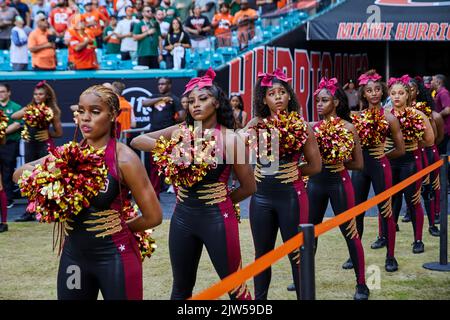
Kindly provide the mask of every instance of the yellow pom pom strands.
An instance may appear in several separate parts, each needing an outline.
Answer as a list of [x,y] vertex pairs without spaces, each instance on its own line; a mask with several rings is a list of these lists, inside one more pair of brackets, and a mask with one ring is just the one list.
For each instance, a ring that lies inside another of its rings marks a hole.
[[0,143],[6,136],[6,129],[8,126],[8,122],[9,120],[7,116],[6,116],[2,110],[0,110]]
[[359,114],[352,114],[352,121],[358,133],[360,140],[361,146],[367,148],[376,146],[382,144],[384,144],[389,127],[388,121],[386,119],[384,115],[384,111],[376,108],[372,108],[365,110]]
[[29,203],[28,208],[30,212],[36,212],[36,216],[39,221],[44,222],[64,221],[77,214],[84,208],[89,206],[91,199],[97,195],[100,190],[104,187],[107,174],[107,168],[104,159],[104,150],[96,150],[90,146],[81,146],[75,142],[71,142],[51,150],[50,156],[46,159],[42,165],[38,164],[32,172],[25,171],[19,180],[19,184],[22,194],[29,199]]
[[162,137],[156,141],[156,146],[152,152],[154,160],[158,168],[159,174],[163,174],[166,178],[167,183],[172,183],[176,186],[190,187],[203,179],[210,169],[217,164],[221,151],[218,146],[214,136],[202,135],[192,126],[186,127],[180,126],[180,131],[178,135],[169,140]]
[[398,118],[402,132],[405,142],[409,143],[413,143],[417,142],[421,140],[425,132],[425,123],[421,115],[416,112],[413,108],[407,107],[402,111],[394,110],[394,115]]
[[314,133],[317,140],[322,158],[323,164],[338,164],[351,159],[352,151],[354,147],[354,140],[352,132],[345,127],[345,122],[339,118],[332,118],[329,120],[324,120],[318,123],[320,124],[314,128]]

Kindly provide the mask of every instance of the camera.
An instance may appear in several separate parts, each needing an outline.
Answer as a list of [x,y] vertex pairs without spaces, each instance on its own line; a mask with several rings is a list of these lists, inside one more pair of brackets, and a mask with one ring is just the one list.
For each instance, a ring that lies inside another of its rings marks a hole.
[[56,41],[56,37],[57,39],[56,35],[47,35],[47,40],[51,43],[55,43]]

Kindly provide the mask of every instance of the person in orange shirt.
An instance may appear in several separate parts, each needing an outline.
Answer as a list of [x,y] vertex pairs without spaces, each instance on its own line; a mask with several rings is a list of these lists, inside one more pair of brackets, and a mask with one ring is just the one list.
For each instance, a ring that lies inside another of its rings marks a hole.
[[230,13],[229,5],[224,2],[220,4],[220,13],[215,14],[212,21],[211,25],[215,30],[215,35],[217,39],[219,47],[226,46],[231,46],[231,28],[233,24],[233,17]]
[[63,41],[64,35],[67,30],[69,25],[69,21],[74,12],[71,8],[69,8],[67,4],[67,0],[58,0],[57,4],[55,8],[51,10],[49,17],[49,21],[55,32],[57,37],[56,44],[56,48],[65,48],[66,46]]
[[233,24],[238,26],[238,37],[241,50],[248,46],[248,41],[252,39],[254,35],[255,31],[254,25],[254,21],[258,19],[258,14],[256,10],[250,8],[248,0],[241,0],[241,10],[237,12],[234,16]]
[[[120,108],[120,112],[116,120],[119,122],[121,132],[131,129],[136,127],[136,125],[133,108],[129,102],[122,95],[125,88],[125,84],[121,82],[114,81],[111,86],[113,91],[117,94],[119,98]],[[124,137],[128,138],[130,137],[130,133],[126,133]]]
[[102,37],[103,29],[103,25],[107,24],[108,18],[104,15],[97,9],[94,9],[92,2],[87,2],[84,6],[86,12],[81,16],[85,21],[86,25],[86,29],[90,30],[95,37],[97,42],[97,47],[102,49],[103,45]]
[[49,24],[44,14],[38,13],[35,17],[35,23],[37,23],[37,28],[30,33],[28,40],[28,47],[32,57],[32,65],[34,70],[55,70],[56,66],[55,37],[52,31],[49,30]]
[[96,48],[96,42],[95,37],[90,30],[85,28],[85,21],[81,18],[76,24],[73,31],[70,32],[69,47],[69,60],[73,65],[73,69],[78,70],[87,70],[98,69],[98,64],[95,50]]

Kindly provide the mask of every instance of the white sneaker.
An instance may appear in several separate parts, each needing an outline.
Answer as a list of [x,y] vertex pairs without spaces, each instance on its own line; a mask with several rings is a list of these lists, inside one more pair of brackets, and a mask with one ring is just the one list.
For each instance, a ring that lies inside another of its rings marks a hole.
[[167,188],[167,193],[175,193],[173,185],[170,185],[168,189]]

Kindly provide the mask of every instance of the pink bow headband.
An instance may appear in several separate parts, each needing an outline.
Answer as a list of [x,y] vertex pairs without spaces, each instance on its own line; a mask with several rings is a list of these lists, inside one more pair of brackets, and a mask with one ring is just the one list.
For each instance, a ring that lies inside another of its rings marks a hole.
[[293,78],[288,78],[284,72],[280,69],[276,69],[273,73],[274,74],[268,73],[259,72],[257,76],[259,78],[261,78],[261,86],[266,87],[272,87],[273,83],[273,79],[275,78],[286,83],[292,79]]
[[39,88],[40,88],[44,86],[46,83],[46,82],[47,81],[43,80],[39,82],[38,82],[36,86],[34,87]]
[[193,90],[197,85],[199,89],[205,88],[203,87],[210,87],[213,85],[213,81],[216,75],[216,74],[212,68],[210,67],[207,71],[204,76],[191,79],[185,87],[185,90],[183,94],[184,95],[188,93]]
[[314,91],[313,95],[315,96],[319,94],[322,89],[326,89],[327,90],[334,96],[336,91],[338,88],[337,83],[338,85],[338,80],[335,78],[329,79],[329,80],[325,77],[321,79],[319,83],[318,89]]
[[410,76],[406,74],[399,78],[391,77],[388,82],[388,86],[390,87],[396,83],[401,83],[406,86],[408,86],[411,79],[411,77],[408,77]]
[[358,79],[359,82],[358,83],[359,86],[364,85],[366,85],[369,81],[373,81],[374,82],[379,81],[382,77],[378,74],[376,73],[372,75],[367,75],[365,74],[361,75]]

